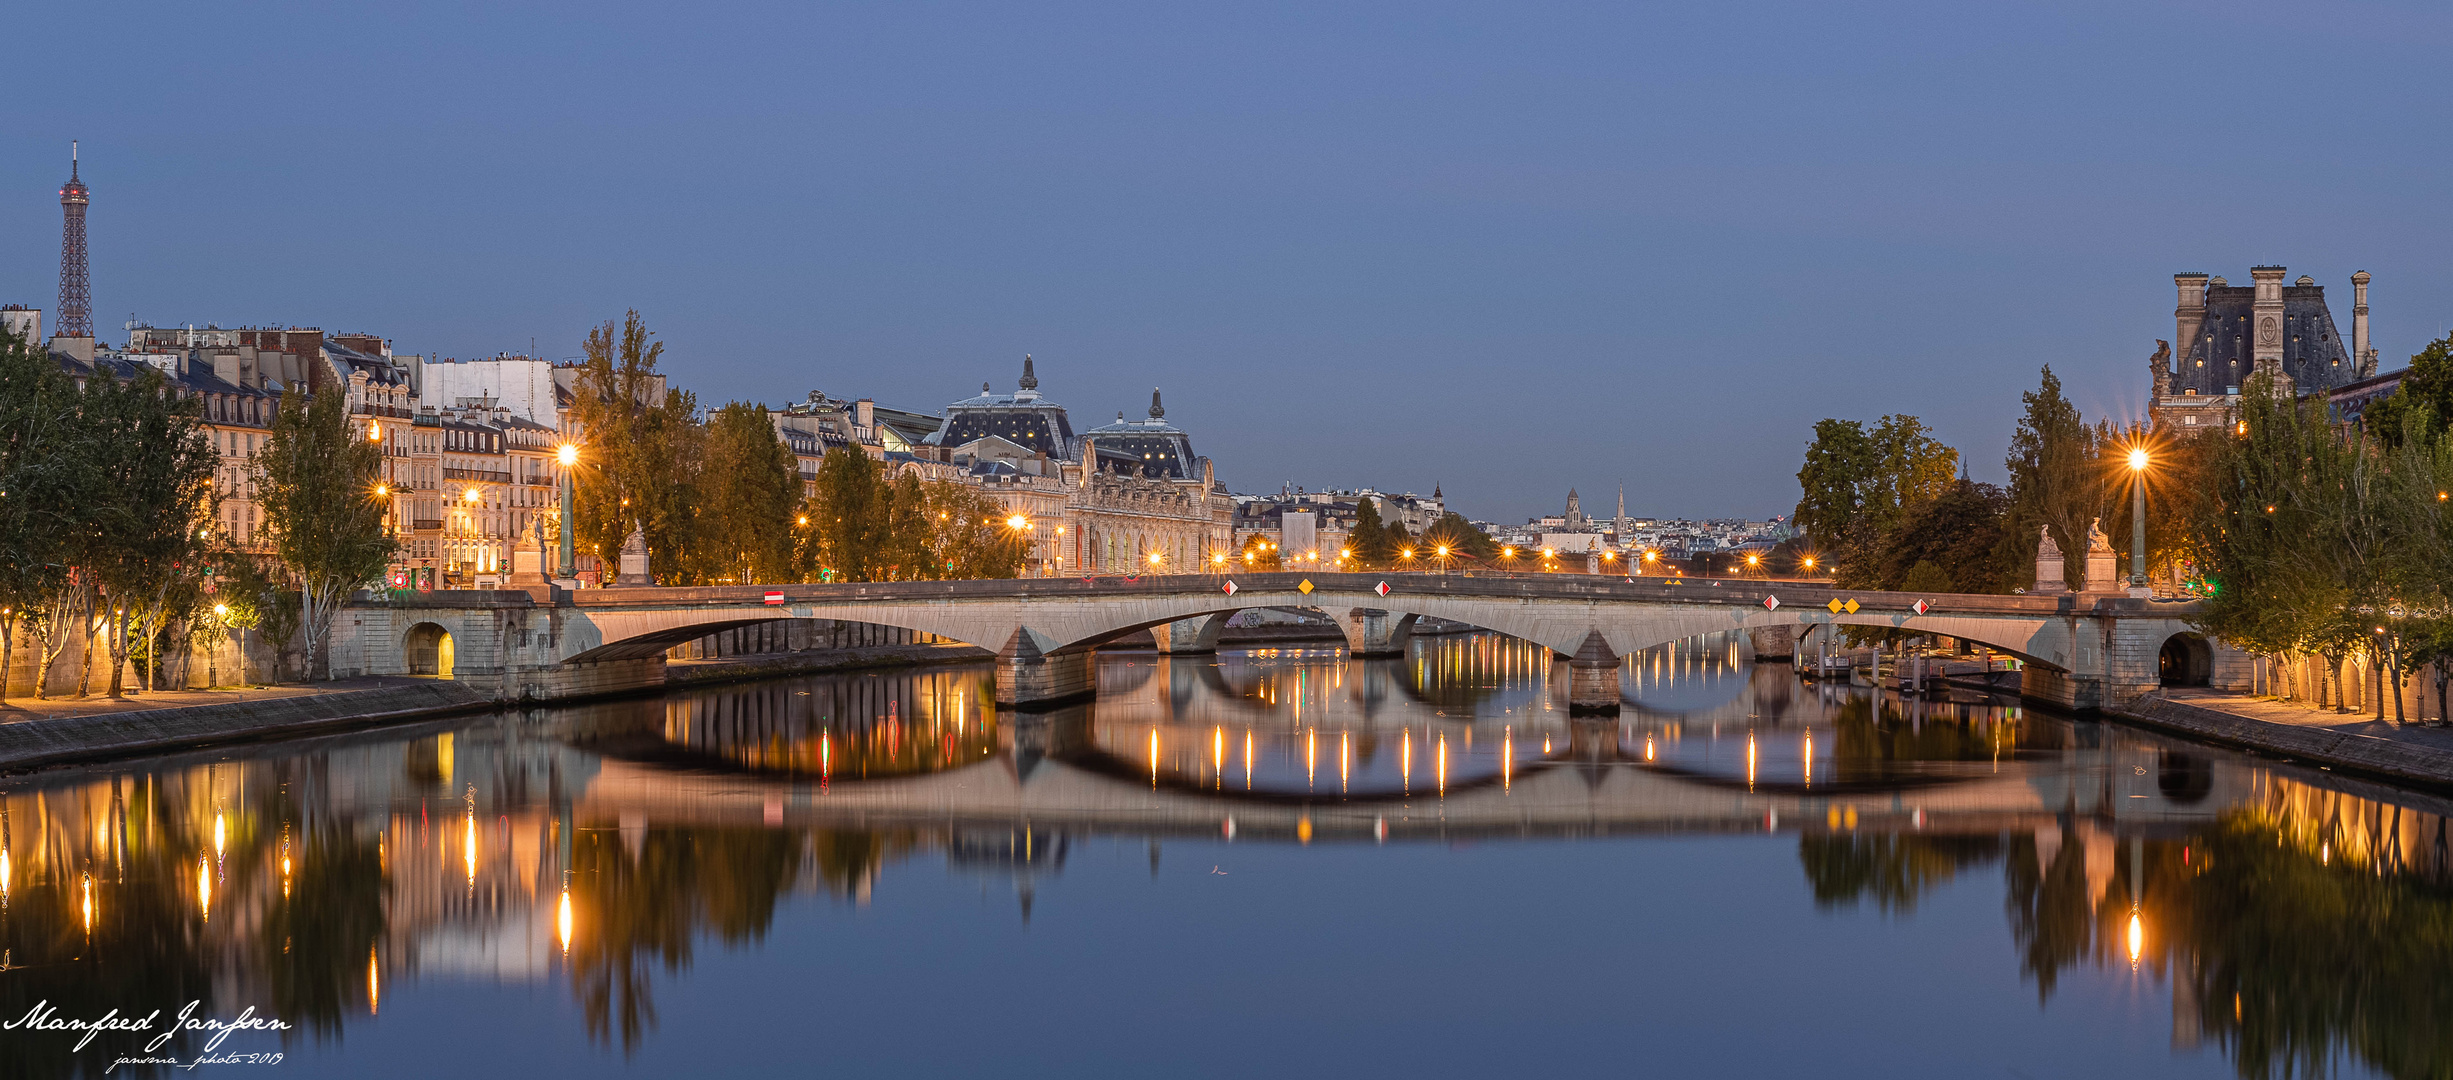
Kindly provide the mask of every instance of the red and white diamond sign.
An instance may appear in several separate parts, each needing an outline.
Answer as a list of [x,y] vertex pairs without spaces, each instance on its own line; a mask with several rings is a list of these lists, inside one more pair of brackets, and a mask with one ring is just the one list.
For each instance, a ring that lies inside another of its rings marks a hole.
[[1925,614],[1929,610],[1931,606],[1925,599],[1918,599],[1911,607],[1914,612],[1919,615]]
[[1390,591],[1390,586],[1384,580],[1377,583],[1373,591],[1384,598]]
[[1222,592],[1230,597],[1238,591],[1238,586],[1230,580],[1222,584]]
[[1762,604],[1767,610],[1776,611],[1780,604],[1776,596],[1767,595]]

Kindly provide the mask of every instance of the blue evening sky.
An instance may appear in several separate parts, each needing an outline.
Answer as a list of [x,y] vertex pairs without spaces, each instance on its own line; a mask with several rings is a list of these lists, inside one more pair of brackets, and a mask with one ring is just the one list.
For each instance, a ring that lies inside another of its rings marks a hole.
[[1506,520],[1554,508],[1572,484],[1598,510],[1622,481],[1636,513],[1762,516],[1790,509],[1799,452],[1815,419],[1918,413],[1993,480],[2021,393],[2052,362],[2090,414],[2134,415],[2154,338],[2171,336],[2172,272],[2199,269],[2245,283],[2250,264],[2277,261],[2324,284],[2347,336],[2350,272],[2372,271],[2375,339],[2390,369],[2445,328],[2450,8],[2424,4],[2130,3],[1352,4],[27,5],[8,16],[10,153],[0,158],[0,300],[56,308],[58,187],[71,137],[86,148],[96,322],[115,340],[122,322],[313,325],[385,335],[404,353],[575,355],[585,327],[636,306],[668,344],[667,369],[705,400],[795,401],[812,389],[930,411],[988,381],[1009,390],[1025,351],[1080,427],[1144,408],[1153,385],[1236,490],[1363,485],[1445,492],[1467,514]]

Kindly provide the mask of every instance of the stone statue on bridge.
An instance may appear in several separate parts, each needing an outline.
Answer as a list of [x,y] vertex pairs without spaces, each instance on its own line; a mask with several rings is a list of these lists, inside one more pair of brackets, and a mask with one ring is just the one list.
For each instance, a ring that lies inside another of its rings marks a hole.
[[2056,593],[2068,591],[2066,580],[2066,560],[2051,532],[2050,525],[2041,526],[2040,542],[2036,561],[2034,593]]
[[2116,555],[2100,525],[2101,520],[2099,516],[2091,521],[2088,532],[2088,546],[2085,556],[2085,573],[2083,587],[2087,592],[2106,592],[2120,587],[2116,570]]
[[548,581],[543,572],[544,562],[543,544],[537,522],[532,519],[512,551],[512,569],[509,584],[514,588],[547,585]]
[[615,584],[622,586],[652,586],[654,582],[650,573],[649,552],[641,529],[635,526],[623,543],[618,559],[618,574]]

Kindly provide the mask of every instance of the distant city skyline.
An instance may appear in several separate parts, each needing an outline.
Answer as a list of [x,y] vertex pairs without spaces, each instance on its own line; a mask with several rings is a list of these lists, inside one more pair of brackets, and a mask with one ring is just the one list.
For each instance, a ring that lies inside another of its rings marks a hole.
[[[2445,329],[2453,272],[2435,251],[2447,154],[2440,51],[2453,41],[2453,14],[2414,3],[2318,20],[2304,6],[2261,4],[2081,10],[1823,9],[1300,7],[1194,12],[1066,5],[1021,11],[729,6],[681,22],[645,5],[575,13],[419,11],[245,12],[53,7],[20,14],[21,41],[176,45],[141,79],[95,68],[93,48],[33,48],[18,60],[17,152],[0,161],[0,301],[56,309],[60,204],[71,138],[83,141],[95,325],[110,339],[125,320],[311,325],[378,334],[427,355],[574,354],[586,328],[637,307],[667,345],[666,370],[707,402],[787,403],[814,389],[933,412],[984,380],[1010,390],[1022,354],[1036,355],[1048,393],[1088,418],[1137,409],[1153,385],[1235,491],[1272,491],[1284,480],[1444,492],[1467,517],[1506,522],[1555,511],[1567,488],[1627,493],[1631,513],[1760,519],[1792,508],[1798,460],[1815,419],[1916,413],[1993,482],[2023,392],[2049,361],[2090,416],[2142,416],[2147,358],[2171,328],[2171,274],[2280,264],[2321,284],[2346,323],[2350,274],[2370,271],[2375,343],[2388,371]],[[318,58],[247,80],[222,77],[237,56]],[[2267,87],[2223,77],[2248,71],[2357,73]]]

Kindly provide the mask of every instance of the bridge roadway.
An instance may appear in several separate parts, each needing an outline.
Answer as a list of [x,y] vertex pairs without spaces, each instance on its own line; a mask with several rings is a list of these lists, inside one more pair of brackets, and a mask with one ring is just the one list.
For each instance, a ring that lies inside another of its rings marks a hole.
[[1923,596],[1737,580],[1708,583],[1575,575],[1322,574],[1266,573],[687,588],[635,587],[567,591],[433,593],[412,600],[355,603],[340,618],[331,652],[335,674],[407,674],[418,634],[450,633],[461,679],[496,680],[503,698],[559,698],[660,683],[663,653],[674,645],[729,629],[790,618],[849,620],[923,632],[995,651],[999,702],[1049,705],[1092,693],[1092,650],[1123,635],[1148,628],[1169,653],[1213,650],[1225,617],[1249,608],[1316,608],[1334,617],[1357,656],[1401,654],[1415,621],[1428,616],[1476,626],[1543,645],[1572,667],[1571,704],[1605,713],[1617,708],[1619,659],[1654,645],[1730,630],[1795,636],[1832,625],[1889,628],[1978,642],[2026,660],[2025,694],[2067,707],[2092,708],[2127,700],[2160,686],[2159,651],[2177,636],[2199,653],[2201,674],[2218,687],[2245,679],[2245,657],[2196,637],[2188,623],[2196,605],[2105,594]]

